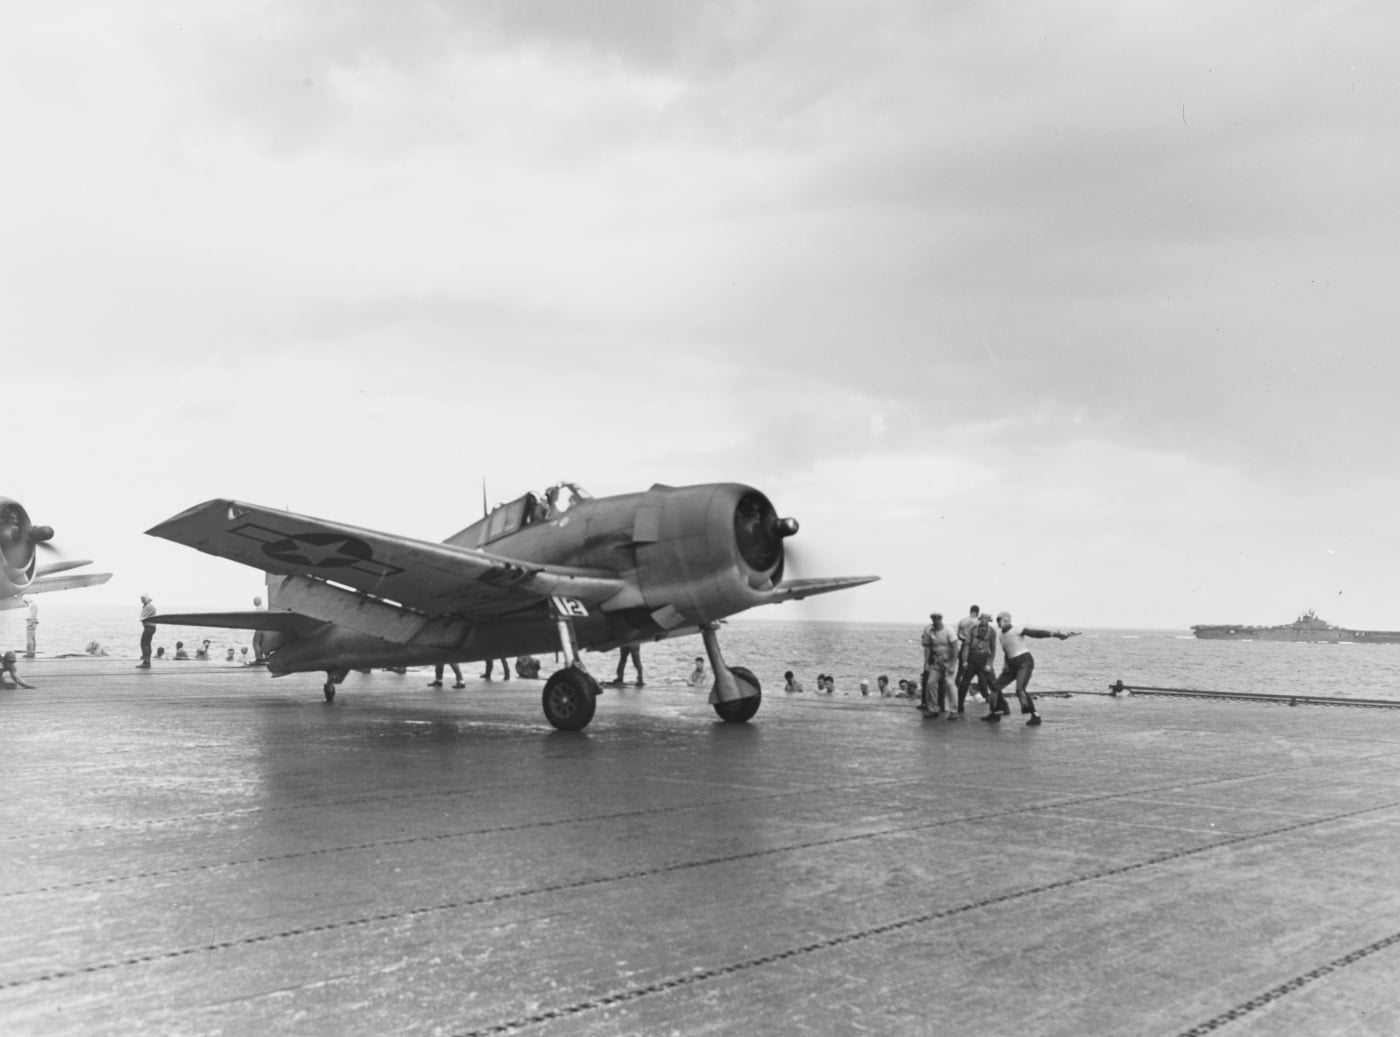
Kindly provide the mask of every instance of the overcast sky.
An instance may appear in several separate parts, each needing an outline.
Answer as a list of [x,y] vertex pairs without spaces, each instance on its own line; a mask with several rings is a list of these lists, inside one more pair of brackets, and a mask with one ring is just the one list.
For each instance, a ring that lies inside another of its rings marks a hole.
[[1285,622],[1307,606],[1348,626],[1400,628],[1395,531],[1400,241],[1400,68],[1392,56],[1400,14],[1383,5],[1336,3],[722,3],[702,2],[34,3],[8,13],[0,40],[0,109],[7,139],[0,188],[0,264],[7,428],[0,493],[21,499],[65,549],[117,573],[92,599],[239,608],[260,588],[257,573],[142,534],[160,520],[209,497],[232,497],[436,540],[479,516],[483,477],[493,502],[567,478],[602,496],[664,482],[749,481],[802,523],[800,575],[881,574],[882,583],[768,614],[918,622],[934,606],[959,616],[973,600],[1035,625],[1178,626],[1210,621]]

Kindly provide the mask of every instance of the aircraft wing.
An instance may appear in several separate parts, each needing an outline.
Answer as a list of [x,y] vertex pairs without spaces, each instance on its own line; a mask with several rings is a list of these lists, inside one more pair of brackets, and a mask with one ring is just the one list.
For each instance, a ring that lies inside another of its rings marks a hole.
[[785,581],[771,591],[768,603],[779,603],[787,601],[798,600],[815,595],[837,591],[877,581],[879,576],[857,576],[853,577],[818,578],[790,580]]
[[26,603],[22,597],[40,593],[73,589],[104,584],[111,578],[111,573],[97,573],[55,577],[36,578],[22,590],[21,595],[0,599],[0,610],[5,610],[25,607]]
[[613,573],[519,561],[468,548],[413,539],[232,500],[216,499],[197,505],[149,529],[146,533],[278,575],[299,575],[332,582],[435,616],[488,617],[527,607],[549,596],[565,596],[596,604],[622,591],[626,584]]

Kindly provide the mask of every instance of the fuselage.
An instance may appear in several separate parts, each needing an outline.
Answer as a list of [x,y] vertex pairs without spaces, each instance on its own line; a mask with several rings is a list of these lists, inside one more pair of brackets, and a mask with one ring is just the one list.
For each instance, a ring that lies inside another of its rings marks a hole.
[[[739,483],[681,487],[654,487],[646,492],[578,501],[565,511],[550,515],[531,494],[501,506],[443,543],[529,565],[561,566],[622,580],[622,590],[608,600],[581,607],[569,620],[579,648],[605,650],[630,641],[653,640],[693,633],[705,625],[764,603],[782,574],[785,528],[765,496]],[[295,636],[267,633],[263,642],[273,674],[323,669],[398,666],[552,653],[560,647],[559,629],[548,601],[532,600],[487,619],[445,616],[423,621],[406,637],[386,637],[367,629],[374,623],[341,620]],[[353,593],[322,585],[314,589],[323,607],[328,594],[346,595],[344,607],[299,608],[315,616],[358,615],[364,608],[350,609]],[[278,583],[269,586],[270,606],[280,607]]]

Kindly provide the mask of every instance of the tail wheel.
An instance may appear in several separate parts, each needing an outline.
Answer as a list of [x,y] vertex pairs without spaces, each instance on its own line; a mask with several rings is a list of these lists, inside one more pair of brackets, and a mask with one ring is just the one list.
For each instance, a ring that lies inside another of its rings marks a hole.
[[754,695],[735,700],[716,702],[713,707],[721,719],[728,723],[744,723],[751,719],[757,712],[761,703],[761,685],[753,673],[744,667],[731,667],[730,671],[736,682],[754,690]]
[[554,728],[565,731],[580,731],[588,725],[596,711],[596,697],[599,692],[598,684],[590,675],[574,667],[567,667],[554,673],[547,681],[543,689],[542,704],[545,717]]
[[327,702],[333,702],[335,698],[337,685],[343,681],[348,675],[349,669],[333,669],[326,671],[327,680],[323,686],[323,694]]

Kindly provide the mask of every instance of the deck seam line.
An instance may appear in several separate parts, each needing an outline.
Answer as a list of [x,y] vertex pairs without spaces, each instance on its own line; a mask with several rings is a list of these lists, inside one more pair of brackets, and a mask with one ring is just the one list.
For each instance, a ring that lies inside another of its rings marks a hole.
[[[393,921],[536,896],[632,880],[763,857],[966,822],[1013,815],[1047,808],[1044,803],[1021,809],[993,814],[941,819],[927,824],[878,832],[864,832],[812,842],[636,870],[425,906],[386,912],[165,951],[161,951],[0,982],[0,990],[109,971],[117,968],[179,959],[193,955]],[[1297,822],[1274,829],[1216,840],[1208,844],[1138,862],[1005,894],[911,920],[889,924],[864,932],[867,937],[922,921],[933,920],[1034,894],[1121,874],[1192,855],[1400,806],[1400,799],[1339,814]],[[1115,793],[1078,800],[1084,802],[1116,798],[1125,793]],[[834,938],[840,943],[850,942],[850,936]],[[1212,784],[1213,778],[1190,784]]]
[[1274,987],[1209,1020],[1181,1033],[1178,1037],[1200,1037],[1297,990],[1308,984],[1400,942],[1399,931],[1333,960]]
[[974,910],[1055,890],[1069,888],[1102,879],[1115,877],[1155,865],[1256,839],[1285,833],[1400,805],[1400,800],[1390,803],[1351,811],[1331,817],[1301,822],[1265,832],[1242,836],[1084,875],[1008,892],[984,900],[894,921],[734,963],[696,970],[691,973],[592,998],[559,1008],[475,1029],[453,1032],[452,1037],[479,1037],[510,1032],[544,1021],[575,1016],[585,1012],[637,1000],[651,994],[694,984],[785,960],[880,936],[966,913]]

